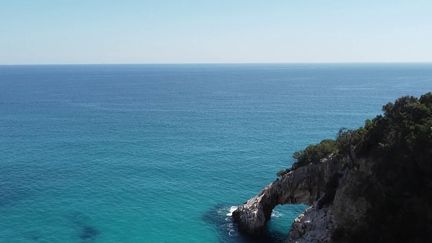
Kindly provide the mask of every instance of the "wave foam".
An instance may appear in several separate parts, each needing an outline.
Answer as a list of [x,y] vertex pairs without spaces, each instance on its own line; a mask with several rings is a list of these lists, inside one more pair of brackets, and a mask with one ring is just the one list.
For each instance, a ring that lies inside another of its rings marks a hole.
[[231,206],[228,213],[227,212],[226,216],[230,216],[231,217],[233,212],[239,207],[236,206]]
[[275,210],[273,210],[271,216],[272,217],[279,218],[277,217],[281,217],[284,215],[282,213]]

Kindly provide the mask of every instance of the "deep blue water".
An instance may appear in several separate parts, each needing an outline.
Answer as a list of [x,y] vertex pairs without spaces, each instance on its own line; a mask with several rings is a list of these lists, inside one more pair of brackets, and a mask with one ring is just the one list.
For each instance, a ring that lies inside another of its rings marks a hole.
[[[361,126],[366,118],[371,118],[380,113],[382,105],[402,95],[418,95],[432,90],[432,64],[396,64],[318,65],[95,65],[53,66],[0,66],[0,242],[238,242],[247,240],[237,233],[226,215],[230,206],[242,203],[274,179],[277,171],[290,165],[292,152],[325,138],[333,138],[340,127],[353,128]],[[270,225],[267,240],[284,238],[293,219],[303,209],[303,205],[279,207]]]

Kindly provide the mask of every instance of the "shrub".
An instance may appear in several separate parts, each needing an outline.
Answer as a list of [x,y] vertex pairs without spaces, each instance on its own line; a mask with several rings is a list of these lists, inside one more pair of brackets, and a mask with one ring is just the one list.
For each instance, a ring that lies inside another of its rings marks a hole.
[[310,145],[304,150],[298,151],[293,154],[293,158],[297,161],[293,164],[292,168],[294,169],[311,163],[317,163],[322,159],[337,151],[337,145],[335,140],[328,139],[322,141],[318,144],[314,145]]

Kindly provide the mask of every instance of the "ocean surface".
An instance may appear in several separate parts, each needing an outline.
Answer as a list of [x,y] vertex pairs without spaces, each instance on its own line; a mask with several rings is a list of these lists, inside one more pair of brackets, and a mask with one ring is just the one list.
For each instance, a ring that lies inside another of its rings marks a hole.
[[[334,138],[340,128],[358,128],[367,119],[380,114],[382,105],[402,95],[419,95],[432,90],[432,64],[366,64],[252,65],[75,65],[47,66],[0,66],[0,242],[247,242],[251,240],[237,232],[228,215],[231,206],[240,204],[254,195],[267,184],[275,179],[277,171],[291,165],[293,152],[326,138]],[[258,242],[276,242],[285,237],[294,218],[304,209],[304,205],[278,206],[270,223],[267,235]]]

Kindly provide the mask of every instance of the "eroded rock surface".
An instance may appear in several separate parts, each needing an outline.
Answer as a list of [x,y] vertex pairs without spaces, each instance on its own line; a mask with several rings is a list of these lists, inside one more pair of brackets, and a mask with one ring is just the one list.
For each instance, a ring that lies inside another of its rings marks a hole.
[[252,234],[258,234],[262,233],[268,220],[269,220],[273,209],[278,205],[283,204],[304,204],[311,205],[319,199],[324,196],[326,189],[327,182],[334,176],[335,172],[339,171],[338,164],[331,158],[327,158],[316,164],[312,164],[290,171],[267,186],[257,195],[249,200],[243,205],[239,206],[233,214],[234,219],[242,230]]
[[331,233],[334,229],[334,223],[332,210],[328,207],[321,209],[315,206],[311,206],[313,207],[308,208],[305,212],[295,219],[288,237],[287,242],[307,243],[322,242],[331,242]]
[[294,221],[287,242],[348,242],[352,243],[375,242],[393,243],[398,242],[431,242],[432,236],[432,158],[432,93],[428,93],[418,98],[407,95],[383,106],[383,114],[365,122],[365,126],[355,130],[341,129],[335,140],[323,140],[319,144],[311,145],[293,155],[296,160],[291,170],[279,173],[279,178],[265,188],[257,195],[242,205],[232,214],[240,229],[251,234],[259,234],[263,232],[274,207],[280,204],[291,204],[302,203],[311,206]]
[[296,219],[292,226],[287,242],[331,242],[333,233],[339,224],[351,224],[355,221],[360,221],[368,207],[368,203],[361,198],[353,198],[350,193],[356,187],[359,180],[368,176],[366,172],[367,168],[364,161],[357,161],[355,166],[351,165],[348,159],[335,158],[329,156],[318,163],[300,167],[285,174],[267,186],[257,195],[249,200],[244,204],[238,207],[233,213],[233,217],[241,230],[250,234],[260,234],[264,232],[268,220],[270,220],[272,211],[277,205],[286,204],[305,204],[310,206],[307,210]]

